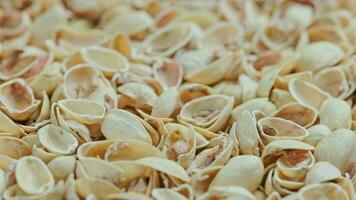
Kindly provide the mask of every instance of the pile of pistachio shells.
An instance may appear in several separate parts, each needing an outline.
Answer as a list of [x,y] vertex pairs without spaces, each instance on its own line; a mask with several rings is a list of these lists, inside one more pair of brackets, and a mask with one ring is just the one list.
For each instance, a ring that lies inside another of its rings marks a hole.
[[270,200],[356,200],[356,0],[108,0],[0,0],[0,199],[11,200]]

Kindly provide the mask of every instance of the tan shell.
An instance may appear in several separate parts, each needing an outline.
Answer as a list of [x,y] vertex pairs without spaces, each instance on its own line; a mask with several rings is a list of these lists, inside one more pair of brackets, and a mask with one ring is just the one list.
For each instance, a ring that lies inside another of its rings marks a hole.
[[266,114],[269,114],[277,110],[277,108],[272,102],[267,99],[269,98],[255,98],[257,99],[252,99],[247,101],[240,105],[236,107],[232,110],[232,116],[234,120],[237,120],[241,114],[244,110],[247,110],[252,112],[258,110],[256,111],[261,111]]
[[77,65],[67,71],[64,77],[64,81],[63,86],[65,96],[70,99],[75,99],[82,98],[96,101],[96,102],[106,106],[108,108],[116,108],[118,99],[115,91],[107,80],[103,76],[100,71],[89,65]]
[[82,50],[81,53],[82,59],[87,63],[93,66],[94,66],[101,71],[102,71],[105,76],[111,77],[114,73],[119,72],[123,72],[128,71],[130,67],[128,62],[125,56],[118,52],[108,48],[98,47],[90,47]]
[[74,136],[69,132],[60,127],[59,127],[55,125],[49,124],[39,129],[38,134],[38,138],[41,144],[49,151],[56,154],[73,154],[78,146],[78,142]]
[[153,19],[146,12],[140,11],[133,11],[123,14],[119,15],[115,17],[109,21],[103,26],[103,30],[108,33],[114,35],[118,34],[118,33],[122,32],[129,36],[133,36],[137,34],[139,34],[145,31],[153,25]]
[[347,200],[348,198],[347,194],[346,193],[342,188],[342,187],[334,183],[321,183],[317,184],[314,184],[304,187],[298,192],[299,194],[299,199],[304,200],[313,200],[330,199]]
[[287,178],[297,180],[295,181],[301,182],[310,168],[314,166],[315,160],[313,154],[309,151],[310,152],[294,150],[290,151],[282,152],[283,155],[277,160],[276,165],[278,169],[278,172],[280,172],[284,175],[282,175],[283,179]]
[[257,93],[259,97],[269,97],[271,91],[278,77],[280,72],[281,72],[281,68],[276,68],[278,69],[273,69],[264,73],[261,78],[259,84],[258,88]]
[[229,115],[234,103],[234,98],[222,95],[211,95],[209,96],[201,97],[193,100],[185,104],[182,108],[180,112],[178,120],[183,121],[198,127],[206,128],[211,131],[215,132],[220,130],[225,124],[228,119]]
[[313,79],[313,83],[321,89],[329,93],[332,97],[339,98],[343,99],[350,95],[350,91],[352,91],[352,87],[351,86],[348,82],[347,77],[342,69],[338,68],[327,68],[317,73]]
[[170,118],[174,114],[178,107],[178,92],[175,86],[164,91],[158,98],[154,104],[152,109],[151,116],[153,117],[166,118]]
[[306,105],[311,107],[317,110],[319,110],[323,102],[327,99],[331,97],[330,95],[311,83],[304,81],[294,79],[289,82],[289,91],[292,96],[296,101],[302,105]]
[[24,130],[13,121],[4,113],[1,110],[0,112],[0,132],[4,133],[8,133],[9,135],[18,136],[19,136],[24,133]]
[[209,28],[199,42],[199,47],[202,48],[220,48],[224,47],[229,49],[230,48],[236,48],[237,45],[241,44],[244,33],[242,28],[234,24],[226,23],[219,23]]
[[326,125],[318,124],[307,129],[308,133],[309,131],[309,136],[307,136],[304,140],[304,142],[309,144],[315,146],[320,142],[320,140],[327,136],[331,134],[331,131]]
[[223,81],[215,85],[214,86],[213,88],[215,93],[229,96],[233,96],[235,99],[235,105],[240,105],[242,102],[242,86],[233,82],[227,81]]
[[236,186],[226,186],[222,187],[215,187],[211,189],[207,192],[198,197],[197,200],[205,200],[214,199],[221,200],[225,199],[238,200],[256,200],[255,196],[248,190],[242,187]]
[[305,184],[309,185],[310,184],[320,183],[334,180],[342,177],[342,176],[338,168],[328,162],[321,161],[314,164],[310,169],[306,175],[305,180]]
[[181,66],[175,61],[170,59],[162,59],[164,60],[159,60],[154,63],[153,66],[153,77],[160,82],[163,87],[166,88],[175,87],[179,87],[182,81],[183,77],[183,70]]
[[279,189],[278,187],[282,188],[281,192],[282,190],[283,192],[280,193],[283,195],[283,193],[289,193],[283,191],[284,190],[297,190],[304,186],[303,178],[300,178],[288,177],[283,174],[278,167],[274,169],[274,173],[272,179],[272,181],[277,190]]
[[266,117],[261,119],[257,122],[257,123],[261,136],[262,140],[263,140],[267,143],[268,143],[275,140],[287,139],[300,140],[300,141],[305,140],[303,139],[309,135],[309,134],[305,128],[292,121],[276,117]]
[[303,142],[295,140],[275,140],[266,145],[262,153],[261,158],[266,166],[267,166],[274,162],[283,155],[281,152],[288,152],[292,154],[297,153],[302,153],[303,155],[307,155],[308,151],[313,151],[315,148],[312,146]]
[[[53,177],[51,173],[47,167],[40,159],[36,157],[28,156],[29,157],[24,157],[19,160],[16,166],[15,173],[16,177],[16,181],[20,188],[26,192],[30,194],[38,194],[44,192],[48,189],[52,188],[54,185],[54,181]],[[40,172],[42,173],[37,173]]]
[[342,128],[351,129],[352,121],[351,106],[342,100],[334,98],[330,98],[323,102],[320,109],[320,124],[323,124],[329,127],[332,131],[338,129]]
[[277,117],[292,121],[306,128],[311,126],[316,122],[317,118],[317,113],[313,108],[308,106],[304,106],[298,103],[289,103],[282,106],[277,110],[273,117]]
[[171,189],[157,188],[152,190],[152,196],[157,200],[175,199],[176,200],[186,200],[185,196]]
[[[248,155],[243,155],[241,156],[237,156],[229,160],[229,161],[218,173],[210,185],[209,189],[213,189],[214,187],[231,186],[236,186],[243,187],[247,189],[252,192],[255,192],[262,181],[264,168],[263,164],[260,158],[256,156]],[[253,174],[253,176],[250,175]]]
[[[118,88],[117,87],[117,91],[121,94],[127,99],[125,103],[127,105],[131,107],[133,107],[147,110],[151,109],[158,97],[153,88],[146,84],[142,83],[132,82],[127,82],[129,83],[125,83]],[[125,98],[120,98],[123,99]]]
[[80,17],[85,18],[90,20],[94,20],[99,17],[103,10],[102,4],[99,3],[101,2],[94,0],[95,1],[90,1],[85,7],[81,7],[81,1],[69,0],[64,0],[62,1],[65,7],[71,11],[72,11],[72,13],[78,17]]
[[351,167],[356,155],[355,153],[356,145],[356,136],[353,132],[346,129],[341,129],[336,131],[320,140],[316,147],[314,155],[315,155],[316,161],[325,161],[329,162],[339,169],[343,173],[349,170]]
[[66,100],[61,100],[57,103],[59,107],[68,118],[73,119],[81,123],[88,124],[94,124],[100,122],[104,118],[105,112],[105,108],[103,105],[99,104],[94,101],[81,99],[64,99]]
[[89,194],[93,194],[95,197],[100,198],[105,198],[106,195],[114,194],[115,193],[119,193],[120,191],[117,187],[107,180],[95,178],[79,178],[81,179],[77,179],[75,184],[76,186],[76,190],[79,196],[83,198],[86,198]]
[[150,35],[144,40],[140,50],[143,54],[149,57],[160,57],[169,56],[173,54],[180,49],[189,43],[193,36],[193,24],[185,23],[181,23],[179,24],[174,24],[166,26],[158,30]]
[[32,90],[23,79],[14,79],[4,83],[0,87],[0,101],[2,105],[0,106],[1,110],[11,117],[12,119],[20,121],[27,120],[39,107],[41,101],[35,100],[35,98]]
[[286,9],[285,9],[283,14],[284,14],[286,18],[295,24],[300,27],[307,27],[313,22],[314,14],[314,10],[312,6],[308,4],[296,3],[292,2],[288,2]]
[[74,172],[76,160],[75,157],[71,156],[62,156],[55,158],[48,163],[48,168],[51,172],[55,180],[62,180],[66,179],[69,174],[73,172]]
[[19,77],[26,78],[31,77],[38,74],[51,60],[51,59],[47,53],[41,49],[34,47],[24,47],[19,50],[14,51],[3,58],[1,62],[0,69],[0,80],[8,80],[13,79]]
[[3,136],[1,136],[0,139],[0,151],[1,155],[5,155],[12,158],[16,159],[20,159],[20,158],[31,154],[32,153],[31,148],[25,141],[15,137]]
[[101,158],[85,157],[81,157],[78,161],[76,167],[76,173],[77,177],[89,177],[103,179],[107,180],[117,185],[123,176],[123,170],[118,167],[113,165],[110,163],[100,159]]
[[190,178],[187,174],[185,170],[178,164],[170,160],[161,158],[153,157],[145,157],[147,158],[142,158],[138,160],[135,162],[142,165],[153,169],[164,173],[168,175],[179,179],[185,182],[189,182]]
[[134,139],[146,142],[150,144],[152,143],[151,137],[139,120],[137,119],[138,117],[131,113],[127,111],[119,109],[110,110],[104,118],[102,123],[101,130],[104,136],[108,139]]
[[218,20],[217,16],[213,12],[206,10],[193,10],[189,12],[184,12],[178,15],[177,17],[173,18],[172,23],[179,22],[179,23],[184,22],[192,22],[198,24],[202,29],[206,29],[210,27],[215,24]]
[[344,57],[344,53],[342,49],[336,45],[330,42],[324,41],[320,41],[322,42],[317,42],[311,43],[301,49],[301,57],[298,62],[296,69],[298,71],[307,71],[305,70],[315,71],[328,66],[331,66],[337,63]]
[[235,133],[230,133],[232,134],[236,134],[237,139],[239,143],[239,148],[242,154],[248,154],[255,155],[259,156],[261,150],[259,146],[262,143],[257,129],[257,124],[256,119],[250,111],[246,110],[243,110],[239,118],[234,124],[233,126],[235,130]]

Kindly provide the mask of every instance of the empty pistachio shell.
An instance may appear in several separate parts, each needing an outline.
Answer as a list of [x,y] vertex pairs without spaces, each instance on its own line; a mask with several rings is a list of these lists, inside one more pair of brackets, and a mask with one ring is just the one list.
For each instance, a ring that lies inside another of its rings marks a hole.
[[185,182],[187,182],[191,179],[189,177],[183,168],[178,164],[170,160],[154,157],[147,157],[138,160],[135,162],[142,165],[164,173],[168,175],[179,179]]
[[314,155],[317,161],[325,161],[329,162],[339,169],[343,173],[350,169],[355,158],[356,140],[356,136],[351,130],[349,133],[347,129],[340,129],[340,130],[329,135],[320,140],[316,147]]
[[153,106],[151,116],[155,117],[164,118],[170,118],[172,115],[176,110],[178,106],[178,92],[176,88],[169,88],[160,95],[157,100]]
[[252,192],[256,191],[258,187],[262,181],[264,168],[263,164],[260,158],[256,156],[248,155],[241,155],[243,156],[238,156],[231,159],[218,173],[210,185],[210,189],[215,187],[228,186],[236,186],[243,187],[247,189]]
[[111,77],[114,73],[119,72],[124,72],[129,70],[129,64],[126,58],[122,54],[115,51],[107,48],[97,47],[91,47],[82,50],[81,55],[83,59],[85,62],[94,66],[104,73],[104,75]]
[[78,146],[78,142],[74,136],[69,132],[65,130],[60,127],[50,124],[39,129],[38,134],[38,138],[41,144],[49,151],[53,153],[60,154],[73,154]]
[[183,78],[183,70],[182,68],[176,61],[167,59],[165,60],[159,60],[153,64],[153,74],[154,78],[158,80],[162,85],[163,87],[167,88],[172,87],[176,87],[180,86],[181,83]]
[[30,155],[32,152],[31,147],[23,140],[22,140],[15,137],[4,136],[0,137],[0,144],[1,142],[0,149],[0,153],[3,155],[5,155],[12,158],[17,159],[21,158],[21,157]]
[[54,178],[54,179],[59,180],[65,179],[70,173],[74,172],[76,159],[72,156],[62,156],[58,157],[49,162],[48,165],[47,165],[52,174]]
[[313,84],[312,84],[308,82],[294,79],[290,81],[289,86],[289,91],[294,99],[299,103],[303,105],[306,105],[312,107],[317,110],[320,110],[320,108],[323,102],[327,99],[331,97],[330,95],[319,88]]
[[83,198],[87,197],[89,194],[93,194],[95,197],[100,198],[105,198],[106,195],[108,195],[120,192],[120,191],[115,185],[108,181],[103,179],[95,178],[79,178],[81,179],[77,179],[75,184],[77,193]]
[[304,127],[308,127],[314,124],[317,119],[317,113],[312,107],[306,106],[296,103],[289,103],[280,107],[276,113],[275,112],[274,116],[277,117],[292,121]]
[[322,139],[330,134],[331,134],[331,130],[326,126],[321,124],[317,124],[307,129],[308,133],[309,131],[309,136],[308,136],[304,139],[304,143],[305,142],[311,145],[316,146],[319,142]]
[[308,70],[315,71],[328,66],[331,66],[337,63],[343,58],[344,54],[343,50],[339,47],[331,42],[321,41],[322,42],[317,42],[309,44],[303,48],[301,50],[301,56],[298,62],[297,67],[297,71],[304,71]]
[[340,172],[338,168],[328,162],[321,161],[314,164],[308,172],[305,179],[305,183],[308,184],[320,183],[334,180],[339,178],[342,177]]
[[103,118],[105,114],[105,108],[104,106],[93,101],[81,99],[71,99],[73,100],[65,99],[67,100],[62,100],[58,101],[58,105],[59,107],[64,113],[69,118],[76,120],[79,122],[86,124],[92,124],[100,122]]
[[182,200],[186,200],[186,197],[185,197],[181,194],[171,189],[165,189],[157,188],[152,191],[152,195],[155,199],[160,200],[171,199]]
[[124,110],[118,109],[110,110],[104,118],[102,123],[101,130],[104,136],[108,139],[134,139],[146,142],[151,144],[152,140],[150,136],[144,127],[134,114]]
[[320,123],[325,125],[329,127],[332,131],[341,128],[345,128],[350,129],[352,124],[352,120],[351,107],[346,102],[339,99],[331,98],[327,100],[321,105],[320,112]]
[[16,181],[20,188],[26,192],[30,194],[38,194],[44,192],[54,186],[54,180],[52,175],[50,171],[47,167],[39,158],[31,156],[27,156],[29,157],[24,157],[19,160],[16,166],[15,173],[16,177]]
[[304,200],[317,200],[326,199],[330,200],[332,199],[345,200],[349,199],[346,193],[342,188],[342,187],[334,183],[320,183],[318,184],[313,184],[302,188],[299,192],[299,199]]

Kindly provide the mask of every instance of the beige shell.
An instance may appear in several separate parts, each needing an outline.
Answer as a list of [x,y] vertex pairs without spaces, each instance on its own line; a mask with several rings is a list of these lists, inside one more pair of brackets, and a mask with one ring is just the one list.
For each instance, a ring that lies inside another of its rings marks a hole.
[[309,131],[309,136],[307,136],[304,140],[304,142],[309,144],[315,146],[320,142],[320,140],[327,136],[331,134],[331,131],[326,125],[318,124],[307,129],[308,133]]
[[308,70],[312,71],[316,71],[322,68],[329,66],[331,66],[337,63],[344,57],[344,53],[342,49],[336,45],[330,42],[324,41],[319,41],[321,42],[317,42],[311,43],[304,47],[300,50],[301,56],[297,64],[296,70],[299,71],[304,71]]
[[257,93],[259,97],[269,97],[271,91],[278,77],[281,70],[281,68],[275,68],[277,69],[273,69],[262,74],[262,76],[260,80],[258,88]]
[[163,59],[161,60],[157,60],[153,65],[153,77],[160,82],[163,87],[166,88],[175,87],[179,87],[182,81],[183,77],[183,70],[181,66],[175,61],[170,59]]
[[185,104],[182,108],[180,112],[178,120],[194,125],[199,127],[206,128],[211,131],[215,132],[220,130],[225,124],[228,119],[229,115],[234,103],[234,98],[222,95],[211,95],[209,96],[201,97],[193,100]]
[[311,71],[305,71],[301,72],[293,73],[278,77],[278,78],[275,84],[277,88],[288,90],[289,84],[291,80],[296,79],[296,80],[312,82],[313,74]]
[[107,80],[103,77],[102,73],[93,67],[92,66],[83,64],[84,65],[77,65],[73,67],[67,71],[64,77],[63,87],[63,91],[65,96],[70,99],[76,99],[81,98],[96,101],[96,102],[106,106],[108,108],[116,108],[118,103],[117,95],[115,91]]
[[69,174],[73,172],[74,172],[76,161],[75,157],[71,156],[62,156],[55,158],[48,163],[48,168],[51,172],[55,180],[62,180],[66,179]]
[[266,117],[261,119],[260,119],[257,123],[261,136],[262,140],[263,140],[267,143],[268,143],[275,140],[287,139],[300,140],[300,141],[305,140],[303,139],[309,135],[309,134],[305,128],[292,121],[276,117]]
[[242,28],[237,25],[230,23],[218,23],[206,30],[206,31],[204,35],[199,42],[199,47],[203,49],[206,48],[222,48],[233,49],[237,46],[241,44],[244,34],[244,32]]
[[152,57],[160,57],[169,56],[173,54],[180,49],[189,43],[193,36],[193,24],[187,23],[180,23],[178,24],[174,24],[166,26],[156,31],[148,36],[143,42],[140,50],[145,56]]
[[152,190],[152,196],[157,200],[175,199],[176,200],[187,200],[186,197],[176,191],[175,191],[171,189],[157,188]]
[[[121,94],[127,99],[125,103],[126,105],[137,108],[148,110],[150,110],[158,98],[158,97],[153,88],[148,85],[143,83],[133,82],[127,82],[129,83],[125,83],[116,89]],[[120,98],[123,99],[125,98]],[[125,100],[120,100],[123,101]]]
[[178,107],[178,92],[176,88],[174,87],[170,88],[169,88],[162,93],[161,94],[158,98],[154,104],[152,108],[151,116],[153,117],[166,118],[171,118],[173,114],[174,114]]
[[189,182],[190,178],[187,174],[185,170],[178,164],[177,163],[170,160],[161,158],[153,157],[146,157],[135,161],[137,163],[142,165],[153,169],[164,173],[168,175],[176,178],[181,180],[185,182]]
[[82,59],[87,63],[93,66],[94,66],[101,71],[102,71],[105,76],[111,77],[114,73],[119,72],[123,72],[128,71],[130,67],[128,62],[125,56],[118,52],[108,48],[98,47],[90,47],[82,50],[81,53]]
[[150,144],[152,143],[151,137],[144,127],[141,123],[137,116],[127,111],[119,109],[110,110],[104,118],[102,123],[101,130],[104,136],[108,139],[134,139],[146,142]]
[[0,132],[4,133],[8,133],[9,135],[18,136],[19,136],[25,132],[24,130],[4,113],[0,110]]
[[27,78],[31,77],[38,74],[51,60],[50,56],[46,52],[39,48],[35,47],[21,47],[21,49],[14,51],[3,58],[1,62],[0,69],[0,80],[8,80],[13,79],[18,77]]
[[81,157],[78,161],[76,167],[76,173],[77,177],[81,178],[82,177],[89,177],[103,179],[107,180],[117,185],[123,176],[123,170],[118,167],[113,165],[110,163],[100,159],[101,158],[85,157]]
[[247,101],[236,107],[232,110],[232,116],[234,120],[237,120],[241,114],[244,110],[247,110],[252,112],[257,110],[260,111],[261,111],[266,114],[269,114],[277,110],[277,108],[272,102],[267,99],[269,98],[256,98]]
[[338,68],[326,68],[315,75],[313,79],[313,83],[321,89],[329,93],[332,97],[344,99],[345,98],[352,92],[352,88],[350,84],[348,82],[347,77],[342,69]]
[[29,157],[24,157],[19,160],[16,166],[15,173],[16,177],[16,181],[20,188],[26,192],[30,194],[39,194],[46,191],[54,186],[54,181],[53,177],[51,173],[47,167],[39,158],[31,156],[27,156]]
[[15,120],[21,121],[26,120],[38,109],[41,102],[35,99],[34,95],[32,90],[23,79],[14,79],[3,83],[0,87],[0,101],[2,105],[0,106],[1,110],[5,113],[11,118]]
[[115,194],[115,193],[119,193],[120,191],[115,185],[108,181],[103,179],[93,178],[79,178],[81,179],[77,179],[75,184],[76,186],[76,190],[79,196],[83,198],[86,198],[89,194],[93,194],[95,197],[100,198],[105,198],[106,195]]
[[10,157],[10,158],[19,159],[22,157],[30,155],[32,153],[31,148],[25,141],[15,137],[3,136],[1,136],[0,139],[0,154],[3,155]]
[[300,27],[308,27],[313,21],[314,15],[314,11],[312,6],[308,4],[296,3],[292,2],[288,2],[287,7],[284,11],[284,14],[286,18],[295,24]]
[[330,181],[341,178],[342,176],[338,168],[328,162],[321,161],[314,164],[310,169],[306,175],[305,180],[305,184],[309,185],[310,184],[320,183]]
[[261,158],[266,167],[267,166],[273,163],[279,158],[284,155],[280,153],[283,152],[290,153],[292,157],[291,157],[293,162],[293,154],[297,154],[300,153],[304,156],[300,158],[302,158],[306,155],[308,155],[308,151],[313,151],[315,148],[312,146],[303,142],[296,140],[289,140],[285,139],[287,140],[277,140],[273,141],[268,144],[267,144],[263,150],[261,157]]
[[[303,178],[288,177],[283,174],[278,167],[274,169],[274,173],[272,179],[272,181],[274,185],[277,189],[278,191],[278,187],[279,187],[285,190],[297,190],[304,186],[304,183]],[[281,192],[283,196],[283,194],[285,192]],[[287,191],[286,193],[288,193]]]
[[132,11],[124,14],[119,15],[113,18],[104,25],[103,28],[104,31],[110,34],[115,35],[121,32],[125,33],[129,36],[133,36],[137,34],[139,34],[145,31],[153,25],[153,20],[149,14],[148,16],[148,13],[141,11]]
[[64,186],[63,182],[58,182],[55,186],[50,189],[46,190],[45,192],[38,194],[29,194],[24,191],[16,184],[15,184],[11,186],[5,191],[3,195],[5,199],[14,200],[60,200],[63,198],[64,192]]
[[38,138],[41,144],[49,151],[56,154],[73,154],[78,146],[78,142],[74,136],[69,132],[60,127],[59,127],[55,125],[49,124],[39,129],[38,134]]
[[353,163],[355,158],[356,140],[356,136],[353,132],[346,129],[340,129],[336,131],[320,140],[316,147],[314,155],[315,155],[316,161],[325,161],[329,162],[339,169],[342,174],[349,170],[352,166],[352,161]]
[[207,192],[198,197],[197,200],[208,200],[212,199],[221,200],[225,199],[238,200],[256,200],[255,196],[248,190],[242,187],[236,186],[226,186],[222,187],[215,187],[211,189]]
[[237,156],[229,160],[229,161],[218,173],[210,185],[209,189],[213,189],[214,187],[231,186],[237,186],[245,188],[251,192],[255,192],[262,181],[264,168],[262,161],[259,157],[250,155],[243,155],[241,156]]
[[242,154],[248,154],[255,155],[259,156],[261,150],[259,146],[262,143],[257,129],[257,124],[256,119],[250,111],[246,110],[243,110],[238,120],[235,122],[233,126],[235,130],[235,132],[230,134],[236,134],[237,139],[239,143],[239,148]]
[[289,91],[292,96],[296,101],[302,105],[310,106],[311,107],[317,110],[320,110],[320,108],[323,102],[327,99],[331,97],[330,95],[311,83],[304,81],[294,79],[289,82]]
[[61,100],[57,102],[58,105],[61,110],[68,118],[73,119],[81,123],[88,124],[93,124],[101,122],[101,121],[104,117],[105,113],[105,108],[103,105],[99,104],[94,101],[81,99],[64,99],[66,100]]
[[338,185],[334,183],[319,183],[317,184],[313,184],[302,188],[298,193],[299,193],[298,197],[302,200],[313,200],[330,199],[347,200],[348,198],[347,194],[346,193],[341,186]]
[[215,24],[218,20],[218,19],[215,13],[212,12],[207,10],[191,10],[193,11],[185,12],[184,12],[180,14],[172,20],[173,23],[177,22],[181,23],[182,22],[192,22],[198,24],[202,29],[206,29],[210,27]]
[[320,124],[322,124],[328,126],[332,131],[338,129],[343,128],[350,129],[352,124],[352,119],[351,108],[349,104],[342,100],[334,98],[330,98],[323,102],[320,109]]
[[316,111],[311,107],[302,105],[298,103],[289,103],[282,106],[274,113],[274,117],[277,117],[292,121],[306,128],[311,126],[316,122],[318,115]]
[[214,85],[213,89],[216,94],[220,94],[229,96],[233,96],[235,99],[235,105],[240,105],[242,102],[242,86],[233,82],[227,81],[223,81],[219,83],[215,85]]
[[276,161],[276,165],[278,169],[278,172],[280,172],[284,175],[281,176],[285,176],[288,178],[297,180],[300,182],[302,178],[304,181],[304,178],[306,174],[314,164],[315,163],[315,159],[313,155],[309,150],[309,152],[305,151],[291,150],[290,151],[286,151],[281,153],[282,154],[280,158]]
[[66,8],[72,12],[75,16],[88,19],[89,20],[94,20],[99,17],[103,10],[103,6],[99,1],[93,0],[95,1],[91,1],[84,7],[85,8],[81,7],[80,1],[64,0],[63,3]]

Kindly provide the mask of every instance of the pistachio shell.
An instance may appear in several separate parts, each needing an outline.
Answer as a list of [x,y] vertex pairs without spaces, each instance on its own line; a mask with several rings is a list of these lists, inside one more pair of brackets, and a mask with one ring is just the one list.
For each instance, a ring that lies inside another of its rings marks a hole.
[[308,172],[305,179],[305,182],[307,185],[310,184],[320,183],[334,180],[339,178],[342,177],[342,176],[338,168],[328,162],[321,161],[314,164]]
[[174,199],[179,200],[186,200],[186,198],[181,194],[171,189],[155,188],[157,189],[153,189],[152,194],[153,197],[158,200]]
[[105,108],[103,105],[99,104],[94,101],[81,99],[64,99],[66,100],[62,100],[58,101],[58,105],[59,107],[64,113],[69,118],[76,120],[79,122],[86,124],[92,124],[100,122],[104,118],[105,112]]
[[110,110],[104,118],[102,123],[101,130],[104,136],[108,139],[134,139],[146,142],[150,144],[152,143],[152,139],[144,127],[135,115],[127,111],[119,109]]
[[322,42],[316,42],[309,44],[303,48],[301,50],[301,57],[298,62],[296,69],[298,71],[304,71],[308,70],[315,71],[328,66],[331,66],[337,63],[344,57],[344,53],[342,49],[336,45],[330,42],[324,41],[320,41]]
[[309,136],[307,136],[304,140],[304,142],[314,146],[316,146],[320,141],[322,139],[332,133],[331,132],[331,131],[326,125],[318,124],[307,129],[308,133],[309,131]]
[[159,81],[162,85],[164,88],[175,87],[179,87],[182,81],[183,77],[183,70],[182,68],[176,61],[168,59],[164,59],[166,60],[160,60],[156,61],[153,65],[153,77]]
[[55,158],[48,163],[48,168],[51,172],[55,180],[62,180],[67,178],[67,177],[70,173],[74,172],[76,159],[72,156],[61,156],[56,158]]
[[331,97],[329,94],[321,90],[321,89],[314,85],[308,82],[294,79],[290,81],[289,86],[289,91],[293,97],[298,103],[312,107],[317,110],[320,110],[322,103],[326,100]]
[[176,88],[169,88],[160,95],[157,100],[153,106],[151,116],[153,117],[166,118],[170,118],[172,115],[176,110],[178,106],[178,92]]
[[89,194],[93,194],[95,197],[100,198],[105,198],[106,195],[108,195],[120,192],[120,191],[117,187],[107,180],[95,178],[81,178],[76,180],[76,190],[79,195],[83,198],[87,197]]
[[342,128],[350,129],[352,124],[352,119],[351,108],[346,102],[339,99],[331,98],[323,102],[320,109],[320,124],[323,124],[329,127],[332,131],[337,129]]
[[346,76],[343,70],[339,68],[328,68],[323,70],[316,74],[313,80],[313,83],[320,88],[325,91],[329,93],[332,97],[341,98],[346,98],[349,93],[351,89]]
[[53,153],[60,154],[73,154],[78,146],[78,142],[74,136],[69,132],[57,126],[50,124],[39,129],[38,134],[38,138],[41,144],[49,151]]
[[338,185],[334,183],[324,183],[320,184],[313,184],[302,188],[299,192],[299,198],[302,200],[314,200],[329,199],[333,199],[344,200],[348,199],[346,192]]
[[211,189],[207,192],[197,198],[197,200],[202,200],[215,199],[220,200],[224,199],[239,200],[256,200],[256,199],[252,193],[248,190],[242,187],[236,186],[225,186],[223,187],[215,187]]
[[316,147],[314,155],[317,161],[325,161],[329,162],[339,169],[343,173],[350,169],[354,158],[355,159],[356,137],[352,132],[353,131],[348,132],[347,129],[340,129],[340,130],[329,135],[320,140]]
[[84,61],[89,64],[96,67],[97,68],[101,71],[102,71],[104,75],[111,77],[114,73],[119,72],[124,72],[129,70],[129,64],[125,56],[124,56],[120,53],[110,49],[101,47],[88,47],[90,48],[86,48],[81,51],[81,55]]
[[256,156],[248,155],[244,155],[242,156],[238,156],[231,159],[218,173],[210,185],[209,189],[213,189],[214,187],[231,186],[236,186],[243,187],[247,189],[252,192],[256,191],[258,187],[262,181],[264,168],[263,164],[260,158]]
[[[39,159],[35,157],[29,156],[28,157],[24,157],[19,160],[16,166],[15,173],[16,177],[16,181],[20,188],[26,192],[30,194],[38,194],[44,192],[54,186],[54,181],[53,177],[51,173],[45,164]],[[37,173],[40,171],[42,173]]]
[[297,103],[290,103],[284,105],[280,107],[276,113],[275,112],[274,116],[277,117],[292,121],[304,127],[309,127],[314,124],[317,119],[317,113],[312,107],[306,106],[301,105]]
[[0,148],[1,146],[0,151],[1,155],[5,155],[12,158],[16,159],[20,159],[22,157],[30,155],[32,153],[31,148],[25,141],[14,137],[5,136],[1,136],[3,137],[0,137],[0,144],[1,142]]
[[0,112],[0,132],[9,133],[15,136],[18,136],[24,133],[24,130],[20,127],[6,115],[1,111]]
[[240,105],[236,107],[232,110],[232,116],[234,120],[237,120],[241,114],[244,110],[248,110],[252,112],[252,111],[259,110],[266,114],[269,114],[278,109],[276,107],[270,100],[269,102],[268,98],[255,98],[257,99],[252,99],[247,101]]
[[142,165],[153,169],[164,173],[168,175],[179,179],[185,182],[189,182],[190,178],[189,177],[185,171],[181,166],[174,162],[166,159],[154,157],[145,157],[147,158],[142,158],[138,160],[135,162]]

